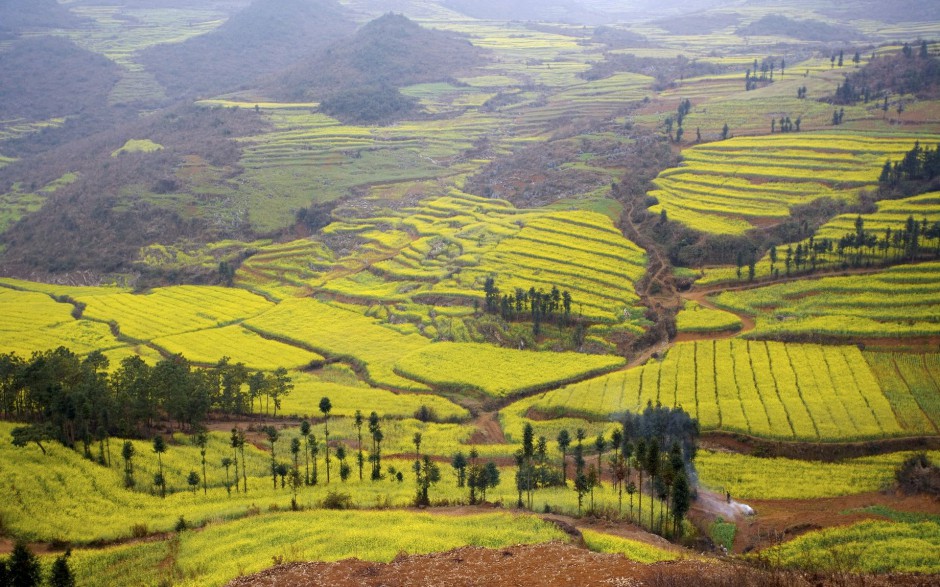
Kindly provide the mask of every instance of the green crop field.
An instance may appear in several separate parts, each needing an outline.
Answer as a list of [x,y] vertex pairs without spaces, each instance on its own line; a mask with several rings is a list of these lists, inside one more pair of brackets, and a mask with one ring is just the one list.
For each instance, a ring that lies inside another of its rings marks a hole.
[[[620,412],[641,410],[649,402],[680,406],[699,418],[703,428],[742,432],[764,437],[832,441],[935,433],[932,421],[938,415],[936,403],[917,403],[917,393],[940,394],[936,381],[928,393],[895,386],[869,369],[862,354],[857,348],[748,341],[734,339],[676,344],[662,361],[547,392],[530,406],[548,414],[567,411],[603,419]],[[902,363],[899,368],[904,377],[913,376],[915,369]]]

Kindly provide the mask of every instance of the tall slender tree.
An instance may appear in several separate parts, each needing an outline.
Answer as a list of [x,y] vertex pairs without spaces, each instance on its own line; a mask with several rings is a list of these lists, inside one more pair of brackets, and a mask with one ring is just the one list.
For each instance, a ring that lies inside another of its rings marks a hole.
[[163,471],[162,462],[162,456],[167,450],[166,444],[162,436],[156,435],[153,439],[153,452],[157,455],[158,461],[158,472],[155,478],[155,484],[159,485],[160,489],[161,498],[165,497],[166,491],[166,483]]
[[204,432],[200,432],[196,438],[196,443],[200,450],[202,470],[202,482],[204,491],[204,495],[207,495],[207,474],[206,459],[208,440],[208,435]]
[[324,432],[325,444],[324,444],[326,468],[326,483],[329,484],[330,480],[330,467],[329,444],[329,429],[328,425],[329,417],[332,407],[331,400],[327,397],[322,397],[319,403],[319,409],[324,417]]
[[304,484],[309,486],[311,483],[310,479],[309,460],[311,426],[306,419],[301,422],[300,428],[300,432],[304,440],[305,469]]

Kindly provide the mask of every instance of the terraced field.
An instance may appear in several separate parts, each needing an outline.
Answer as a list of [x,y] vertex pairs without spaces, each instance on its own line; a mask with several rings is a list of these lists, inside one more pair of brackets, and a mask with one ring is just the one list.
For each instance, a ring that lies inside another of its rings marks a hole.
[[259,296],[243,290],[219,287],[179,286],[166,288],[159,288],[148,294],[141,295],[129,293],[106,293],[102,295],[79,295],[75,297],[76,301],[85,305],[83,316],[90,319],[116,323],[122,335],[138,340],[149,340],[171,335],[224,326],[260,313],[273,307],[272,303]]
[[625,360],[619,357],[586,355],[575,353],[556,353],[548,354],[499,348],[484,344],[462,343],[438,343],[403,357],[396,365],[396,371],[413,379],[444,388],[477,390],[492,396],[518,395],[541,388],[554,387],[567,381],[584,378],[617,368],[625,364]]
[[824,197],[854,201],[860,189],[875,185],[886,158],[898,160],[914,145],[915,137],[902,135],[864,136],[852,133],[820,132],[804,132],[755,137],[742,137],[691,147],[683,151],[684,165],[664,172],[653,182],[658,188],[649,193],[660,201],[649,210],[658,213],[665,209],[670,218],[700,231],[718,234],[741,234],[761,224],[778,222],[787,217],[792,206],[805,204]]
[[940,277],[940,262],[918,264],[897,266],[871,274],[807,279],[743,290],[722,292],[711,299],[721,307],[756,316],[757,326],[746,336],[764,338],[785,336],[826,337],[846,339],[866,338],[935,336],[940,333],[940,296],[935,285]]
[[154,339],[151,345],[169,354],[181,354],[191,361],[200,364],[214,364],[224,357],[229,357],[231,361],[244,363],[248,368],[271,371],[281,367],[292,369],[301,369],[311,365],[321,363],[324,359],[321,355],[304,349],[277,341],[264,338],[258,334],[239,325],[231,325],[220,328],[200,330]]
[[[640,368],[601,377],[546,393],[528,404],[536,410],[548,414],[562,412],[583,414],[603,420],[618,412],[642,410],[648,402],[681,406],[699,419],[703,429],[734,431],[769,438],[832,441],[937,433],[932,421],[938,417],[938,407],[931,402],[918,403],[918,395],[940,393],[937,381],[923,379],[921,388],[893,386],[872,369],[866,369],[865,356],[855,347],[818,346],[751,341],[735,339],[676,344],[661,362],[653,361]],[[903,378],[926,372],[902,363],[899,368]],[[928,364],[936,363],[936,355],[929,355]]]
[[[899,453],[851,459],[836,463],[824,463],[782,458],[764,458],[732,453],[702,451],[697,458],[697,469],[702,485],[721,494],[729,491],[737,500],[802,499],[826,498],[878,491],[894,483],[894,470],[913,453]],[[928,456],[934,460],[940,458],[940,453],[932,452]]]
[[23,291],[0,286],[0,315],[4,316],[0,324],[0,353],[15,352],[26,358],[35,351],[48,350],[64,345],[79,353],[113,348],[125,345],[113,336],[107,324],[74,319],[72,315],[74,308],[71,304],[57,302],[46,293]]
[[424,201],[418,206],[377,216],[335,222],[323,230],[327,235],[358,240],[355,254],[336,260],[330,267],[328,254],[311,241],[271,246],[248,261],[238,274],[238,282],[263,291],[273,291],[268,284],[281,280],[292,286],[324,292],[363,304],[398,304],[447,299],[469,306],[482,297],[483,282],[492,275],[503,293],[534,287],[549,291],[553,286],[570,291],[576,310],[588,318],[611,322],[632,321],[637,297],[632,284],[644,273],[646,261],[643,250],[621,236],[608,217],[589,211],[519,211],[504,201],[487,199],[454,191],[448,196]]

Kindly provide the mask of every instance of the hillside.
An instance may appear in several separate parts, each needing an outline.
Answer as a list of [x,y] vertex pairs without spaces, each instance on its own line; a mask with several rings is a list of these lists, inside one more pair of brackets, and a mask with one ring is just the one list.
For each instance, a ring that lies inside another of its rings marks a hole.
[[8,49],[0,50],[0,77],[4,80],[0,88],[0,120],[20,118],[33,121],[88,113],[105,110],[109,93],[119,78],[119,67],[107,58],[79,47],[69,40],[58,37],[35,37],[14,42]]
[[401,95],[397,89],[413,84],[442,81],[467,73],[483,63],[483,53],[466,39],[453,34],[424,28],[403,16],[390,13],[365,25],[351,38],[335,44],[312,58],[297,64],[270,86],[270,92],[279,99],[287,101],[320,101],[325,112],[343,121],[365,123],[386,122],[416,113],[418,109],[416,102]]
[[336,0],[257,0],[235,14],[216,30],[181,43],[163,44],[144,51],[140,57],[142,62],[172,96],[207,96],[246,87],[254,80],[277,73],[302,57],[311,54],[352,33],[356,27]]
[[847,42],[859,40],[862,36],[859,32],[848,27],[831,25],[823,22],[793,19],[782,15],[768,15],[748,25],[737,29],[736,34],[743,36],[786,36],[805,41],[830,42]]
[[70,28],[80,25],[82,20],[55,0],[5,0],[0,6],[0,36],[10,36],[39,29],[62,28]]

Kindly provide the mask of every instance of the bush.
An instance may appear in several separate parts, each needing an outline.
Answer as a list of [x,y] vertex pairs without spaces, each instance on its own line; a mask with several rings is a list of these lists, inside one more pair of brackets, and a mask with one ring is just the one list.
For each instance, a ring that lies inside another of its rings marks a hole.
[[322,507],[326,509],[343,510],[352,509],[354,506],[351,496],[347,493],[336,491],[329,491],[323,501]]
[[925,494],[935,496],[940,496],[940,467],[934,465],[925,453],[918,453],[907,458],[895,472],[895,477],[902,492],[909,494]]

